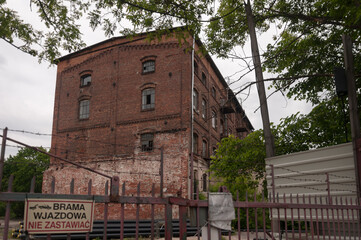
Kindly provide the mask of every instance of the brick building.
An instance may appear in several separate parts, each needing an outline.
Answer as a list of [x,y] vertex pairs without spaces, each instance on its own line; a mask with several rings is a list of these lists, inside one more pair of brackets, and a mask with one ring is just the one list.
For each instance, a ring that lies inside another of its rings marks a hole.
[[[131,39],[124,37],[115,37],[60,58],[58,63],[51,152],[54,154],[112,176],[119,176],[120,182],[127,181],[126,194],[135,194],[137,182],[141,182],[141,193],[148,196],[153,182],[158,193],[160,185],[160,153],[163,146],[164,172],[164,196],[181,195],[188,198],[197,186],[201,192],[208,189],[208,168],[211,154],[222,137],[232,134],[242,138],[248,134],[253,128],[237,100],[209,55],[202,56],[198,50],[202,43],[195,40],[195,51],[189,50],[193,41],[191,36],[186,44],[180,45],[176,37],[164,37],[160,40],[149,42],[146,38],[146,34],[139,34]],[[82,187],[75,189],[75,194],[87,194],[87,181],[92,178],[94,186],[92,194],[104,194],[104,185],[106,178],[76,167],[52,159],[50,168],[44,173],[43,192],[49,192],[52,176],[56,181],[55,193],[69,193],[69,180],[74,177],[76,185]]]

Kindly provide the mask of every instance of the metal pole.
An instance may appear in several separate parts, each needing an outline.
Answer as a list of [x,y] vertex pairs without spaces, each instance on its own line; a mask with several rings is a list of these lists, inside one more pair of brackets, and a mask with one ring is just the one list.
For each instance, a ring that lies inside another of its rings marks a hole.
[[3,128],[2,144],[1,148],[0,165],[0,192],[1,190],[2,185],[3,171],[5,156],[6,143],[7,137],[7,133],[8,129],[6,126],[4,130]]
[[161,155],[160,170],[160,178],[161,176],[160,183],[160,197],[163,197],[163,192],[164,176],[164,159],[163,155],[164,149],[162,145],[161,150]]
[[191,152],[189,168],[189,177],[188,181],[190,181],[188,187],[189,185],[188,193],[190,194],[189,199],[193,199],[193,183],[194,185],[193,178],[193,168],[194,164],[193,153],[194,149],[193,148],[193,136],[194,128],[193,124],[194,118],[194,111],[193,107],[194,103],[193,101],[194,87],[194,75],[195,49],[195,36],[193,36],[193,42],[191,60],[192,61],[191,66],[191,124],[190,143],[190,152]]

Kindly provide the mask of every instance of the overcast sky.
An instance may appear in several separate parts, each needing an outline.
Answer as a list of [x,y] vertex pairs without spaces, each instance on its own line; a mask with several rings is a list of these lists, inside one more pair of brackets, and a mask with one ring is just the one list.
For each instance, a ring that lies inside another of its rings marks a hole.
[[[0,40],[0,101],[1,105],[0,118],[0,131],[7,126],[11,130],[22,130],[36,133],[51,134],[56,76],[56,66],[49,67],[49,63],[45,62],[39,64],[37,58],[28,55],[16,49],[2,40]],[[310,112],[311,106],[302,102],[290,100],[278,93],[271,96],[268,101],[269,113],[271,121],[277,124],[280,119],[298,111],[305,113]],[[253,86],[247,99],[241,102],[242,106],[255,129],[262,128],[261,114],[259,110],[254,112],[259,106],[259,102],[256,87],[257,86]],[[37,146],[50,147],[51,137],[47,136],[24,133],[13,131],[8,131],[8,137],[24,142],[30,145]],[[224,77],[232,75],[239,69],[241,69],[241,62],[229,60],[224,60],[213,57],[214,60]],[[87,45],[91,45],[98,42],[106,39],[101,31],[93,32],[83,23],[84,39]],[[256,81],[253,71],[242,80],[231,86],[234,89],[250,81]],[[29,13],[28,6],[21,4],[18,10],[20,14],[24,14],[32,21],[38,24],[33,18],[33,13]],[[7,141],[6,156],[17,154],[17,149],[16,144]],[[264,49],[269,39],[271,41],[272,33],[261,36],[260,45],[261,49]],[[246,95],[242,94],[238,96],[244,100]],[[266,73],[264,78],[273,77]],[[268,95],[273,92],[270,90],[266,90]]]

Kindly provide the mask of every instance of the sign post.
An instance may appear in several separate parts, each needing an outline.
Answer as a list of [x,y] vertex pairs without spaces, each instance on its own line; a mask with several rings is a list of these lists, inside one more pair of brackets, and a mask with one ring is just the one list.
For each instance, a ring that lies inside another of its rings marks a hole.
[[90,200],[80,200],[58,199],[26,199],[25,205],[24,224],[25,231],[31,234],[45,233],[49,234],[56,233],[76,233],[91,232],[93,225],[94,201]]

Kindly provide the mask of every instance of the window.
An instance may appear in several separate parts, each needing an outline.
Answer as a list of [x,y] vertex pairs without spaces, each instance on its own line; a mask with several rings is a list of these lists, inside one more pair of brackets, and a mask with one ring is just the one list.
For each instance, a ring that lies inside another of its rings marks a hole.
[[142,91],[142,110],[145,110],[154,109],[155,105],[155,89],[153,88],[147,88]]
[[198,65],[196,61],[194,61],[194,72],[197,76],[198,75],[198,71],[199,71]]
[[197,111],[198,111],[199,107],[198,100],[198,91],[195,89],[193,89],[193,109]]
[[215,156],[216,154],[216,147],[213,147],[212,150],[212,155]]
[[205,119],[207,118],[207,103],[205,99],[202,99],[202,118]]
[[88,119],[89,117],[89,109],[90,101],[88,100],[83,100],[79,102],[79,119]]
[[197,170],[194,170],[193,186],[193,190],[194,198],[195,199],[197,198],[198,188],[198,174]]
[[215,111],[212,111],[212,126],[215,130],[217,127],[217,115]]
[[203,191],[207,191],[207,175],[205,172],[202,176],[202,187]]
[[224,123],[222,119],[220,121],[220,133],[223,134],[224,132]]
[[193,153],[196,153],[197,155],[198,151],[198,135],[195,133],[193,133],[193,144],[192,149]]
[[202,79],[201,79],[203,84],[206,85],[206,76],[204,72],[202,72]]
[[155,61],[153,60],[149,60],[142,63],[143,68],[142,71],[143,73],[147,73],[154,72],[155,70]]
[[205,158],[207,157],[207,142],[208,141],[204,140],[202,142],[202,157]]
[[212,86],[211,93],[214,98],[216,98],[216,89],[213,87]]
[[92,75],[89,74],[81,76],[81,87],[90,86],[91,84],[91,76]]
[[144,152],[148,152],[153,150],[153,141],[154,135],[150,133],[146,133],[148,134],[142,134],[141,137],[141,150]]

